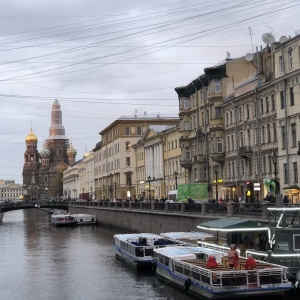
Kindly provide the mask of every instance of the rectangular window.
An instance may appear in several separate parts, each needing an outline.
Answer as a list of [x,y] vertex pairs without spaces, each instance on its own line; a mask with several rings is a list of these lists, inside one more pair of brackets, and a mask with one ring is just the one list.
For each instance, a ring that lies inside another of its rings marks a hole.
[[263,145],[265,142],[265,128],[263,125],[261,128],[262,140]]
[[189,109],[190,105],[190,100],[185,98],[183,102],[184,104],[184,109]]
[[271,101],[272,111],[276,110],[275,109],[275,96],[273,95],[271,95]]
[[262,169],[263,172],[261,173],[266,174],[266,158],[267,157],[263,156],[263,171]]
[[226,125],[228,126],[229,125],[229,121],[228,112],[226,112]]
[[214,80],[215,93],[220,93],[221,91],[221,80]]
[[270,112],[269,111],[269,97],[266,97],[266,113]]
[[284,182],[285,184],[288,183],[288,175],[287,164],[285,163],[283,164],[284,178]]
[[285,149],[286,147],[286,127],[284,126],[281,127],[282,139],[282,149]]
[[240,144],[240,147],[243,147],[244,146],[243,139],[243,132],[240,132],[240,142],[239,140]]
[[186,148],[185,149],[185,156],[186,160],[191,160],[191,155],[190,148],[188,147]]
[[249,119],[250,117],[250,111],[248,103],[246,106],[246,118]]
[[281,109],[284,109],[285,108],[285,104],[284,93],[282,90],[280,93],[280,99]]
[[295,104],[294,94],[294,90],[292,86],[290,89],[290,106],[294,106]]
[[190,121],[184,121],[184,130],[187,131],[191,130],[191,125]]
[[289,68],[292,69],[293,67],[293,52],[291,48],[288,53],[289,53]]
[[217,119],[221,119],[222,118],[222,114],[221,107],[215,107],[215,118]]
[[231,139],[232,151],[236,150],[235,149],[234,144],[234,135],[231,135]]
[[125,135],[128,136],[130,135],[130,130],[129,126],[126,126],[125,129]]
[[125,145],[126,151],[128,151],[130,150],[130,142],[126,142],[126,147]]
[[280,73],[283,73],[284,72],[283,57],[281,56],[280,55],[279,60]]
[[293,162],[293,167],[294,179],[294,183],[298,183],[298,173],[297,162]]
[[230,138],[231,137],[227,136],[227,144],[228,152],[232,151],[231,150],[230,145]]
[[291,125],[291,135],[292,143],[292,147],[296,147],[297,146],[296,135],[296,124],[294,123],[292,124]]
[[139,136],[143,135],[142,134],[141,126],[137,126],[137,135]]
[[239,121],[242,121],[242,109],[243,108],[239,107]]
[[126,167],[130,167],[130,157],[126,157]]
[[267,142],[270,143],[271,141],[271,133],[270,124],[267,124]]
[[223,139],[221,138],[217,138],[217,151],[218,153],[222,153],[223,151]]
[[230,112],[230,125],[234,124],[233,123],[233,114],[231,110]]
[[276,123],[273,123],[273,141],[276,142],[277,140],[277,132]]
[[260,114],[263,114],[264,112],[263,99],[261,99],[260,102]]

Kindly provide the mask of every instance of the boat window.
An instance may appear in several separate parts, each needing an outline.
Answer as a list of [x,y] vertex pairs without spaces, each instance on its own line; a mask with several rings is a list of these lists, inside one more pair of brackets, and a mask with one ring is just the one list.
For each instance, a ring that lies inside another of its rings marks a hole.
[[300,251],[300,234],[294,234],[293,237],[293,243],[294,251]]
[[200,281],[200,273],[196,272],[192,272],[192,278],[196,279],[196,280]]
[[165,265],[168,266],[169,264],[169,258],[167,257],[165,257]]
[[175,267],[175,271],[179,273],[183,274],[183,268],[180,266],[176,265]]
[[142,244],[147,245],[147,239],[145,238],[139,238],[138,241],[141,245]]
[[153,250],[151,247],[150,249],[146,248],[145,251],[145,256],[152,256],[153,254]]
[[196,254],[196,258],[199,259],[203,259],[204,257],[204,253],[198,253],[200,254]]
[[289,251],[289,237],[288,233],[278,233],[277,236],[276,244],[275,246],[277,250],[284,251]]
[[139,257],[143,257],[144,255],[144,251],[143,247],[136,247],[136,256]]

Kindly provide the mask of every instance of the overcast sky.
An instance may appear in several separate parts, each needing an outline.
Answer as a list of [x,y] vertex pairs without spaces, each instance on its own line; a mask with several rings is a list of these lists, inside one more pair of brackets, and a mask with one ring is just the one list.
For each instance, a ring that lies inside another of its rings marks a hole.
[[178,116],[178,98],[173,88],[187,84],[193,79],[202,74],[204,68],[213,66],[224,60],[228,51],[232,58],[243,56],[249,52],[255,52],[256,47],[265,46],[261,38],[264,33],[272,33],[277,41],[282,36],[294,36],[299,29],[300,1],[271,0],[217,0],[213,1],[195,0],[127,0],[53,0],[49,1],[35,0],[1,0],[0,23],[0,105],[1,142],[0,149],[0,179],[15,179],[17,183],[22,183],[22,171],[26,147],[25,138],[31,127],[39,139],[38,150],[42,149],[43,141],[48,137],[51,120],[51,106],[56,98],[60,102],[63,113],[63,123],[68,137],[77,151],[77,159],[82,158],[86,150],[91,151],[100,139],[99,132],[120,116],[125,115],[133,115],[136,109],[138,113],[157,114],[168,116]]

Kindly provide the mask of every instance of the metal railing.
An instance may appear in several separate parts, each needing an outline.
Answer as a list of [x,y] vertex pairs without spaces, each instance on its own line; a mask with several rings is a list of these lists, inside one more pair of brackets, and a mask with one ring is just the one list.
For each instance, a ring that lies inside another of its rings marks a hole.
[[267,203],[236,203],[232,201],[225,203],[220,203],[198,202],[189,204],[184,202],[177,203],[151,202],[133,202],[119,201],[115,202],[111,201],[86,201],[82,202],[78,201],[68,203],[71,205],[103,208],[121,210],[127,210],[157,212],[162,212],[172,214],[176,213],[194,215],[203,215],[226,216],[230,217],[232,216],[251,217],[267,219],[268,218],[267,207],[274,206],[274,204]]

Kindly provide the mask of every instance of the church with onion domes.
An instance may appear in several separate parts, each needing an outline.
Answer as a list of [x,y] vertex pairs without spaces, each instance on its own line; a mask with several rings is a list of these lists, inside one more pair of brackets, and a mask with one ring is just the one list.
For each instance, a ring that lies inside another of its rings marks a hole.
[[51,124],[48,138],[44,141],[43,146],[40,152],[38,150],[38,139],[31,128],[29,133],[26,137],[26,150],[24,154],[23,177],[23,184],[27,189],[27,195],[33,199],[39,198],[44,199],[58,198],[63,195],[63,182],[62,184],[63,173],[69,165],[75,164],[77,151],[74,148],[65,135],[65,130],[62,124],[62,112],[58,100],[55,100],[52,106],[51,117]]

